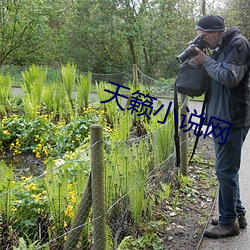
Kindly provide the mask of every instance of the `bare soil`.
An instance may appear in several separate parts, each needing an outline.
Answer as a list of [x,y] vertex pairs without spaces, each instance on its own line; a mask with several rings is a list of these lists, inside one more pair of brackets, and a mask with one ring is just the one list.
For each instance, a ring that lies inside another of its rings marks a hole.
[[[215,158],[213,141],[209,138],[205,139],[201,138],[197,147],[197,152],[193,162],[194,163],[189,166],[188,175],[191,181],[184,188],[176,185],[177,190],[179,190],[179,198],[177,207],[173,210],[173,202],[167,202],[159,208],[161,214],[165,214],[167,219],[167,227],[159,229],[159,235],[162,235],[164,244],[164,249],[169,250],[194,250],[199,248],[208,219],[213,208],[217,191],[217,182],[214,165]],[[172,201],[176,199],[176,192],[172,194]]]

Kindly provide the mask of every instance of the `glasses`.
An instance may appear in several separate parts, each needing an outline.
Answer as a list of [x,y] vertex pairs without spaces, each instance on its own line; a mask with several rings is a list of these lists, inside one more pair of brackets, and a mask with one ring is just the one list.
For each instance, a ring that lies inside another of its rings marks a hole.
[[207,32],[205,33],[200,35],[199,37],[203,39],[204,39],[210,34],[215,32]]

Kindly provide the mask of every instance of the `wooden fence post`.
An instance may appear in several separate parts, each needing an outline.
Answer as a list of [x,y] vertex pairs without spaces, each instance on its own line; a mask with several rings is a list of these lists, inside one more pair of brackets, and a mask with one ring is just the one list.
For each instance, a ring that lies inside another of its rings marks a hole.
[[83,230],[83,226],[86,221],[88,217],[91,206],[91,175],[90,175],[86,186],[81,199],[80,203],[79,203],[77,212],[72,224],[70,232],[67,237],[67,239],[64,245],[63,250],[66,250],[77,249],[77,244],[81,236],[81,234]]
[[133,64],[133,82],[135,86],[135,88],[138,84],[138,74],[137,65],[135,64]]
[[92,193],[93,217],[93,231],[94,237],[93,250],[106,250],[106,227],[105,204],[105,194],[104,189],[105,191],[104,174],[104,158],[103,135],[103,131],[101,125],[92,125],[90,129],[91,145],[91,157]]

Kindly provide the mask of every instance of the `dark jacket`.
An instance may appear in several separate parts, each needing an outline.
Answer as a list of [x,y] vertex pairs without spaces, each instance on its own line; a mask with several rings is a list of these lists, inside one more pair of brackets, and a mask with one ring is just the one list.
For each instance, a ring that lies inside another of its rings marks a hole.
[[208,122],[212,116],[228,122],[232,123],[232,127],[238,128],[241,127],[250,126],[250,74],[249,76],[250,68],[250,46],[246,38],[242,36],[240,31],[237,27],[233,27],[227,30],[222,38],[221,44],[218,49],[214,51],[212,57],[207,57],[203,64],[211,79],[208,92],[208,100],[206,114],[206,121]]

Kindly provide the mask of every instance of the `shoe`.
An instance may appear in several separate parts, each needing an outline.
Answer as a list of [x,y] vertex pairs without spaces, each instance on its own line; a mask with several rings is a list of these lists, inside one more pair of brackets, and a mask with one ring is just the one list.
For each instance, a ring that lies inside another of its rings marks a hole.
[[235,222],[231,224],[222,225],[224,224],[218,224],[218,225],[213,227],[209,229],[206,229],[204,233],[205,236],[211,238],[221,238],[230,236],[234,236],[239,235],[240,231],[239,225],[238,222]]
[[[240,229],[244,229],[247,225],[247,223],[246,219],[245,214],[241,214],[243,215],[238,216],[238,221]],[[211,224],[216,226],[217,224],[218,226],[218,219],[216,218],[212,218],[211,220]]]

